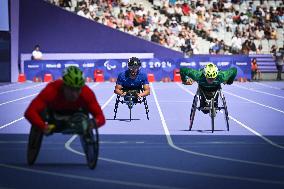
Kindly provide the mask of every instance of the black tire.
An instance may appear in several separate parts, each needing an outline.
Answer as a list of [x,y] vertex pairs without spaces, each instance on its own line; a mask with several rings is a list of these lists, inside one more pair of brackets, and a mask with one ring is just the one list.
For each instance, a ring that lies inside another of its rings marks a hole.
[[197,95],[195,95],[193,100],[190,116],[190,120],[189,131],[191,131],[193,124],[196,111],[197,107],[197,103],[198,99]]
[[34,164],[36,160],[40,150],[43,137],[43,133],[39,128],[35,126],[31,126],[30,132],[29,135],[27,151],[27,161],[28,165],[32,165]]
[[[94,129],[90,131],[85,135],[83,135],[80,137],[81,141],[86,157],[87,164],[90,169],[95,169],[95,166],[96,168],[99,152],[99,135],[98,130],[99,129],[95,128]],[[93,133],[94,132],[96,133]]]
[[114,111],[115,115],[114,113],[114,119],[116,119],[118,107],[119,101],[119,95],[117,95],[115,106]]
[[129,109],[130,113],[130,122],[132,119],[132,108]]
[[148,112],[146,112],[147,120],[149,120],[149,117]]
[[225,113],[224,114],[226,124],[227,128],[227,131],[229,131],[229,116],[227,107],[225,97],[226,96],[222,95],[222,100],[224,108]]
[[149,111],[147,102],[146,97],[143,97],[143,101],[141,102],[144,102],[145,109],[147,118],[149,121],[149,113],[148,115]]
[[214,119],[216,115],[216,111],[214,105],[214,98],[212,98],[210,104],[210,114],[211,120],[212,134],[214,131]]

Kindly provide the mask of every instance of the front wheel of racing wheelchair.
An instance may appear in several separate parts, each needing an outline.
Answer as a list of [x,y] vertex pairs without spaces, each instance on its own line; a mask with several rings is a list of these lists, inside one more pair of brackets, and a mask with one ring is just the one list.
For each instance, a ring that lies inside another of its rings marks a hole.
[[[224,94],[222,92],[221,88],[214,92],[213,96],[210,98],[206,97],[206,94],[201,90],[203,89],[198,88],[196,93],[194,96],[192,105],[191,109],[190,118],[189,131],[193,130],[192,129],[193,124],[196,112],[196,110],[198,110],[204,112],[209,113],[211,119],[211,123],[212,133],[214,132],[215,126],[215,122],[214,120],[216,116],[217,110],[219,111],[223,109],[224,109],[224,114],[227,130],[228,132],[229,130],[229,118],[227,106]],[[222,106],[219,106],[218,103],[218,98],[221,98],[222,104]],[[206,105],[201,105],[201,101],[203,97]]]
[[[94,169],[96,167],[99,153],[99,135],[98,130],[93,119],[90,119],[88,115],[84,113],[75,113],[72,115],[68,117],[70,118],[64,120],[56,121],[56,125],[61,127],[57,127],[52,133],[72,134],[76,134],[80,136],[80,141],[84,152],[86,157],[87,164],[90,169]],[[40,150],[42,141],[44,135],[42,131],[36,126],[32,126],[30,131],[28,143],[27,154],[27,161],[28,165],[33,165],[36,160]],[[90,129],[91,124],[93,128]]]
[[129,112],[129,119],[131,122],[132,118],[132,110],[135,104],[136,105],[137,103],[142,104],[142,103],[144,104],[147,118],[149,121],[149,110],[146,97],[141,98],[143,99],[138,99],[137,94],[140,91],[138,90],[127,90],[125,95],[122,100],[120,98],[122,97],[119,95],[117,95],[114,111],[114,119],[116,119],[118,107],[119,103],[125,104],[124,103],[128,106]]

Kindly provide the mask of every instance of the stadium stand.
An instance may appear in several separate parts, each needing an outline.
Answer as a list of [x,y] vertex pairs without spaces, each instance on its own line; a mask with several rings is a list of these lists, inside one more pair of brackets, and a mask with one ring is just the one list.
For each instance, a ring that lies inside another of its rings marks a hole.
[[138,37],[157,43],[171,49],[183,52],[186,57],[192,54],[247,54],[258,59],[259,66],[262,72],[274,72],[276,71],[274,62],[270,54],[270,50],[274,44],[277,48],[283,47],[284,33],[284,0],[278,0],[193,0],[136,0],[47,0],[51,3],[61,7],[76,14]]

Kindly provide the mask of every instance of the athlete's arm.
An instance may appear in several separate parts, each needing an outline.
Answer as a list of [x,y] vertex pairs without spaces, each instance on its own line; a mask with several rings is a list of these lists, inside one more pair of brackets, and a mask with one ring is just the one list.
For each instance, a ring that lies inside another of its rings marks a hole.
[[114,93],[120,95],[121,96],[125,96],[126,94],[126,92],[123,92],[122,88],[123,89],[122,85],[116,84],[115,88]]
[[123,80],[122,75],[124,73],[120,73],[122,74],[119,74],[119,76],[118,76],[115,88],[114,93],[120,95],[121,96],[125,96],[126,94],[127,93],[122,90],[123,88],[122,84],[123,86]]
[[144,97],[150,95],[150,88],[148,79],[146,74],[142,74],[142,79],[141,83],[142,81],[141,85],[143,86],[143,91],[137,95],[140,97]]
[[24,115],[27,120],[33,125],[38,127],[44,131],[47,127],[47,126],[42,117],[41,118],[41,114],[47,107],[47,103],[48,105],[49,100],[52,96],[52,87],[48,86],[42,90],[36,98],[34,98],[26,110]]
[[86,87],[82,92],[83,97],[86,102],[88,110],[92,115],[94,120],[95,120],[97,128],[98,127],[100,127],[104,125],[105,123],[105,118],[101,108],[97,101],[96,97],[92,90]]
[[218,75],[220,75],[220,81],[225,84],[230,84],[228,85],[232,84],[237,74],[237,69],[233,67],[225,71],[219,71]]
[[143,85],[143,92],[139,93],[138,96],[140,97],[144,97],[150,95],[150,88],[148,84],[144,84],[146,85]]
[[192,84],[194,80],[195,81],[199,81],[200,80],[202,75],[202,71],[198,70],[195,70],[191,68],[180,68],[180,73],[183,84]]

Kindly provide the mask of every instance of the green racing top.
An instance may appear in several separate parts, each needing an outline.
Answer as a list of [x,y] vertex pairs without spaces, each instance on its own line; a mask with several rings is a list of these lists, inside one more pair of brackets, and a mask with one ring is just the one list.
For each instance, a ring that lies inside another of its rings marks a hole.
[[222,83],[227,84],[232,84],[237,74],[237,69],[233,67],[227,70],[223,71],[219,71],[217,76],[213,83],[209,84],[206,80],[206,78],[204,74],[203,69],[197,70],[190,68],[180,68],[180,73],[182,81],[182,82],[186,82],[187,79],[190,78],[195,81],[204,89],[211,90],[209,89],[214,90],[217,88],[219,88]]

